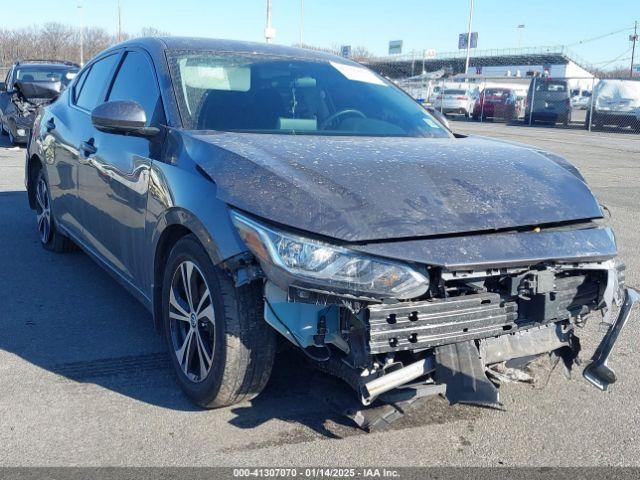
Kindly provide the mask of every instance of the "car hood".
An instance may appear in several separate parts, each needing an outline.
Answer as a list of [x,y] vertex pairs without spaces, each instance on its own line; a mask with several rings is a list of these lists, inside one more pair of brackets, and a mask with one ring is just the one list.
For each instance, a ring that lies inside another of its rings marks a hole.
[[216,184],[218,198],[232,206],[272,222],[320,235],[349,242],[359,242],[497,230],[601,217],[600,207],[588,187],[574,168],[560,158],[538,152],[534,149],[479,137],[430,139],[424,138],[328,137],[324,136],[201,132],[189,132],[184,142],[191,155]]

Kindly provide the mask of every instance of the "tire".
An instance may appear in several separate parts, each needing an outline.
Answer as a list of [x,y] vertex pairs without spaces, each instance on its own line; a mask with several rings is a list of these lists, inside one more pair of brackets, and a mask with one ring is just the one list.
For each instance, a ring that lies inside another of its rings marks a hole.
[[36,219],[40,241],[43,248],[50,251],[58,253],[68,253],[76,250],[75,244],[67,237],[58,231],[51,210],[51,202],[48,183],[44,174],[44,170],[40,168],[36,176],[35,187],[36,211]]
[[11,131],[11,130],[10,126],[7,130],[8,136],[10,138],[8,138],[10,146],[15,146],[16,144],[15,139]]
[[3,122],[0,119],[0,136],[4,136],[6,133]]
[[[264,320],[262,285],[258,282],[235,288],[233,280],[226,272],[214,266],[206,252],[195,236],[187,235],[178,241],[171,251],[165,267],[162,291],[162,314],[163,328],[171,359],[180,387],[192,402],[203,408],[215,408],[227,406],[254,398],[262,391],[270,377],[276,349],[276,334]],[[190,295],[184,285],[189,285]]]

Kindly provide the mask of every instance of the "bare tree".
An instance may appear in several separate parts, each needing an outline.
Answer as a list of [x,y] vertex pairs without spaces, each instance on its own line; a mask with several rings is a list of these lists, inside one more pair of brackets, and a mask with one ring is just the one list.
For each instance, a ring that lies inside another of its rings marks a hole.
[[[53,22],[40,25],[18,29],[6,29],[0,28],[0,79],[4,78],[6,71],[13,62],[22,59],[53,59],[80,62],[80,28]],[[103,50],[117,43],[117,36],[109,33],[104,29],[99,27],[85,27],[83,33],[83,44],[85,60],[91,58]],[[168,32],[151,27],[146,27],[134,35],[123,33],[123,40],[137,37],[160,36],[170,36]]]

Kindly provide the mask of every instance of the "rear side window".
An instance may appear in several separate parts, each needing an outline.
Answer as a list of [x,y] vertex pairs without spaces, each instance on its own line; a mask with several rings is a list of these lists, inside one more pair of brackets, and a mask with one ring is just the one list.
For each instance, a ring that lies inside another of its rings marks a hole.
[[85,80],[90,69],[85,69],[80,75],[74,84],[73,89],[73,102],[76,103]]
[[134,101],[140,104],[144,110],[146,114],[148,124],[159,120],[161,109],[160,95],[155,76],[153,72],[152,67],[145,54],[135,51],[128,52],[117,74],[108,99],[110,101]]
[[91,111],[99,104],[103,102],[105,89],[118,58],[118,54],[114,54],[100,60],[93,64],[87,75],[76,100],[76,104],[82,108]]
[[544,81],[542,82],[537,82],[536,87],[536,91],[543,92],[567,92],[567,85],[563,82]]

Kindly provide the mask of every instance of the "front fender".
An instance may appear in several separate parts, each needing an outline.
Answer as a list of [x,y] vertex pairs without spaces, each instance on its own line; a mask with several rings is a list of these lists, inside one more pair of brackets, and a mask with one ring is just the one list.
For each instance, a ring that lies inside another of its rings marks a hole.
[[231,220],[227,204],[217,198],[215,184],[209,179],[199,173],[183,169],[168,163],[154,162],[151,169],[147,215],[148,244],[151,248],[148,253],[149,275],[146,284],[153,288],[153,274],[155,267],[156,252],[166,231],[173,226],[181,226],[192,232],[200,241],[215,265],[219,264],[232,257],[246,252],[247,248],[240,238]]

